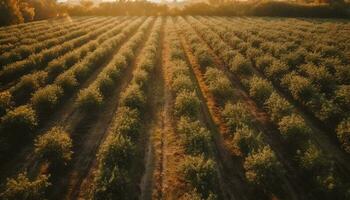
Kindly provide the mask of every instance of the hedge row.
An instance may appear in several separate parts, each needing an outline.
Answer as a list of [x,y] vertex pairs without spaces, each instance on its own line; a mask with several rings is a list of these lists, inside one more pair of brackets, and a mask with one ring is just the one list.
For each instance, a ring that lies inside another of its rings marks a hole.
[[45,69],[34,72],[34,73],[22,76],[18,83],[9,89],[12,95],[15,102],[19,104],[26,102],[31,96],[35,92],[47,84],[51,83],[59,75],[77,63],[96,50],[100,44],[107,40],[111,37],[121,32],[125,25],[131,21],[127,20],[112,28],[108,30],[104,29],[97,31],[100,35],[96,35],[97,37],[80,47],[75,49],[48,63],[47,67]]
[[8,64],[9,65],[4,66],[0,73],[1,84],[5,84],[35,69],[41,69],[47,65],[50,61],[82,45],[87,42],[93,38],[97,37],[101,32],[93,31],[100,28],[101,28],[105,31],[112,27],[116,22],[113,23],[114,20],[107,20],[99,24],[93,25],[87,25],[85,30],[80,29],[71,33],[70,32],[67,36],[63,36],[65,39],[56,40],[58,41],[57,45],[36,54],[32,54],[27,58],[23,60]]
[[[219,191],[217,165],[213,158],[212,134],[200,120],[200,100],[196,91],[194,82],[191,77],[190,67],[188,66],[183,48],[177,32],[181,29],[174,28],[177,26],[183,27],[177,20],[175,25],[171,19],[168,19],[166,30],[167,40],[169,44],[170,64],[169,68],[171,76],[170,77],[170,88],[173,93],[173,96],[175,100],[173,105],[176,127],[176,131],[179,135],[180,142],[185,150],[185,160],[181,163],[180,172],[184,178],[186,183],[190,186],[180,198],[187,199],[216,199],[220,196]],[[197,54],[199,56],[203,55],[202,52]],[[204,58],[202,63],[206,63]]]
[[102,20],[95,19],[90,21],[84,22],[79,21],[74,23],[61,24],[57,24],[57,31],[53,30],[49,28],[44,29],[42,33],[38,36],[38,30],[31,30],[37,35],[33,36],[36,38],[30,39],[30,34],[23,34],[23,39],[20,41],[24,44],[19,43],[15,43],[16,47],[3,53],[0,57],[0,65],[3,66],[14,62],[20,60],[22,60],[30,56],[31,54],[38,53],[41,51],[62,43],[70,39],[73,39],[78,34],[70,34],[72,33],[97,23],[100,23]]
[[[316,186],[318,192],[312,191],[312,195],[319,196],[325,195],[332,196],[335,192],[340,198],[345,195],[346,187],[336,183],[342,180],[338,171],[330,171],[329,168],[333,167],[332,158],[322,152],[310,139],[310,134],[314,134],[301,116],[296,113],[294,108],[289,103],[289,102],[277,93],[271,83],[264,78],[254,75],[254,73],[249,74],[232,70],[232,65],[237,63],[233,60],[237,59],[242,60],[242,54],[236,50],[223,43],[220,37],[207,27],[191,18],[189,19],[194,27],[198,30],[201,35],[216,52],[219,52],[219,56],[223,59],[233,75],[239,78],[241,81],[246,86],[250,96],[270,114],[271,120],[275,122],[284,141],[288,145],[291,156],[291,159],[296,159],[297,164],[302,174],[311,179],[312,184]],[[234,50],[239,57],[224,57],[226,56],[225,52]],[[309,154],[312,149],[314,154],[311,158]],[[327,160],[327,162],[317,162],[317,160]],[[317,171],[310,171],[310,169],[317,169]],[[245,117],[234,117],[243,119]],[[243,59],[249,60],[248,59],[243,56]],[[308,166],[304,165],[308,162]],[[226,32],[226,38],[228,33]]]
[[[142,128],[143,109],[145,110],[147,99],[145,93],[148,85],[152,79],[148,79],[141,85],[135,81],[135,75],[121,96],[120,102],[115,120],[112,123],[110,132],[107,138],[100,148],[98,155],[98,167],[96,174],[92,195],[92,199],[129,199],[136,198],[131,178],[132,178],[132,164],[137,151],[135,147],[139,135],[145,132]],[[155,21],[149,37],[144,46],[140,54],[140,59],[135,69],[134,74],[138,71],[142,70],[149,76],[153,71],[157,61],[157,53],[160,46],[160,35],[162,23],[162,19],[158,17]],[[136,49],[142,38],[135,36],[134,40],[129,43],[130,46],[126,47],[122,50],[129,63],[131,58],[129,53],[132,49]],[[144,25],[140,31],[144,37],[144,33],[148,26]]]

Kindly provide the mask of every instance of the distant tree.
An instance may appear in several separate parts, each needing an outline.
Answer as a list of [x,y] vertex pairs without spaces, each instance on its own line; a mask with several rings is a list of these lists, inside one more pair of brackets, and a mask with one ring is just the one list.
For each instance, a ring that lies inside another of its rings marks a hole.
[[21,12],[20,7],[18,0],[1,0],[0,3],[0,25],[9,25],[13,24],[22,23],[24,22],[24,19]]

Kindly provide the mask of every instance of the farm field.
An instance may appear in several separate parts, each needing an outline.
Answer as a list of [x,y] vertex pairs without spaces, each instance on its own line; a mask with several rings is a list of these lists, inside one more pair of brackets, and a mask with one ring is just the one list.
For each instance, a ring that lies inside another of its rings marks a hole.
[[143,17],[122,16],[118,17],[78,17],[32,22],[0,28],[0,200],[24,199],[128,199],[237,200],[272,199],[300,200],[319,199],[350,199],[350,21],[292,18],[180,16],[176,17]]

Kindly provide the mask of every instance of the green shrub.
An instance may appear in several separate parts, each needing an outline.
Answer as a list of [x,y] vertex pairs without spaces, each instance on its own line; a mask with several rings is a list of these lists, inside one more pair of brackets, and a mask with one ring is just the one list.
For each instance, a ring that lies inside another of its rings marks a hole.
[[233,134],[233,138],[232,142],[235,147],[238,147],[241,153],[245,156],[246,156],[250,153],[255,151],[258,150],[262,142],[261,134],[259,134],[255,133],[252,129],[245,125],[244,125],[241,127],[237,128],[235,132]]
[[278,128],[283,137],[287,142],[293,150],[303,147],[305,143],[309,137],[310,132],[311,134],[311,129],[307,126],[303,118],[300,116],[296,114],[291,114],[293,115],[286,116],[282,118],[278,124]]
[[265,72],[266,76],[275,81],[279,81],[282,77],[284,75],[287,73],[288,73],[289,69],[288,65],[278,60],[274,60],[269,66],[265,68]]
[[36,179],[31,181],[27,176],[27,173],[20,173],[17,177],[9,179],[7,179],[7,181],[4,192],[0,194],[0,198],[6,200],[32,200],[45,199],[45,193],[47,188],[51,185],[48,181],[49,177],[45,175],[41,175],[36,178]]
[[290,73],[292,74],[288,74],[283,78],[282,83],[285,86],[287,86],[290,92],[294,98],[303,102],[305,102],[309,101],[314,97],[317,95],[317,91],[315,87],[312,85],[311,81],[304,77],[294,74]]
[[4,133],[7,137],[13,141],[22,140],[23,138],[23,141],[27,138],[32,136],[34,131],[38,124],[37,116],[34,110],[29,106],[20,106],[10,111],[5,115],[3,116],[1,120],[2,122],[1,127],[2,133]]
[[235,132],[237,128],[241,127],[244,125],[248,125],[248,126],[252,123],[253,119],[251,115],[247,109],[246,109],[244,104],[240,102],[239,102],[235,104],[227,103],[226,104],[223,111],[222,112],[222,116],[226,124],[231,132]]
[[33,74],[25,75],[24,75],[16,85],[11,89],[11,93],[13,94],[14,98],[19,100],[26,99],[30,98],[30,95],[45,84],[47,81],[47,76],[48,76],[46,72],[42,72],[40,71]]
[[125,137],[121,135],[116,134],[113,135],[109,136],[100,149],[98,154],[99,168],[105,170],[114,170],[112,169],[116,167],[119,169],[127,170],[129,168],[134,156],[135,156],[135,147],[132,143],[128,137]]
[[194,91],[193,92],[187,91],[185,91],[178,94],[175,100],[174,111],[175,109],[175,114],[178,116],[182,116],[184,115],[190,117],[194,117],[198,115],[200,104],[200,102]]
[[103,73],[105,74],[100,74],[100,75],[97,81],[96,80],[96,84],[98,88],[98,89],[101,93],[104,96],[108,96],[112,94],[113,89],[115,85],[115,84],[114,80],[111,79],[107,73]]
[[100,107],[103,103],[103,98],[100,92],[97,88],[93,87],[88,87],[88,88],[81,90],[78,95],[76,102],[78,107],[82,109],[87,111],[94,110]]
[[285,99],[275,92],[273,92],[265,103],[265,107],[270,115],[272,120],[275,122],[278,122],[285,116],[292,114],[293,108],[293,106]]
[[137,109],[133,109],[124,106],[119,108],[116,114],[115,127],[115,133],[118,134],[129,137],[129,138],[133,139],[137,138],[140,132],[141,127],[140,118],[140,114],[138,110]]
[[213,65],[214,62],[210,54],[205,50],[202,49],[198,52],[196,52],[196,57],[197,55],[198,62],[201,68],[204,69],[209,66]]
[[324,66],[316,66],[312,64],[306,64],[301,66],[300,67],[300,71],[308,77],[314,83],[323,91],[329,91],[333,89],[335,82],[334,84],[334,79],[332,76]]
[[265,103],[272,93],[273,91],[273,87],[271,83],[263,79],[256,76],[255,76],[250,79],[249,92],[250,96],[251,96],[261,105]]
[[344,110],[349,109],[350,111],[350,85],[340,85],[335,92],[335,100],[337,104],[341,106],[341,108],[346,109]]
[[230,67],[229,68],[232,73],[236,73],[240,75],[251,75],[252,71],[252,69],[251,62],[242,55],[241,54],[237,54],[230,63]]
[[68,133],[61,127],[54,127],[43,135],[39,136],[35,141],[35,153],[37,156],[45,161],[49,162],[51,166],[59,166],[66,165],[71,159],[72,153],[72,141]]
[[297,156],[297,160],[298,160],[300,166],[305,170],[307,174],[308,172],[310,176],[318,175],[327,164],[327,159],[320,149],[315,146],[316,145],[311,144],[310,143],[304,152],[300,152]]
[[277,159],[275,153],[267,145],[256,152],[251,153],[248,157],[245,158],[244,164],[245,174],[248,181],[256,186],[261,187],[268,191],[277,192],[281,189],[281,177],[285,172],[281,164]]
[[139,70],[135,70],[133,79],[134,83],[138,84],[141,87],[145,87],[149,79],[149,73],[147,71],[140,69]]
[[2,91],[4,92],[0,92],[0,117],[6,114],[7,110],[11,108],[12,106],[12,97],[9,91]]
[[289,67],[294,68],[295,68],[300,65],[305,61],[305,56],[307,53],[305,49],[301,48],[300,48],[292,52],[291,52],[282,56],[281,55],[281,60],[283,60]]
[[63,94],[63,89],[60,87],[56,85],[49,85],[45,87],[40,89],[36,92],[34,94],[31,99],[31,103],[38,113],[43,114],[49,113],[49,112],[54,110],[59,104],[62,98]]
[[350,153],[350,118],[343,120],[337,127],[336,131],[338,139],[341,144],[343,148],[346,152]]
[[181,60],[175,60],[171,62],[171,66],[168,68],[172,69],[172,73],[173,79],[174,79],[180,76],[189,76],[190,72],[189,74],[189,69],[185,61]]
[[121,98],[121,105],[130,107],[131,108],[135,108],[139,110],[143,110],[145,106],[146,102],[146,98],[143,91],[141,89],[139,85],[135,84],[132,84],[127,87],[127,89],[122,93]]
[[274,59],[271,55],[265,54],[267,55],[259,56],[256,60],[256,65],[259,69],[264,71],[266,69],[273,63]]
[[209,159],[205,159],[203,156],[199,156],[193,157],[189,156],[191,157],[186,158],[181,168],[182,173],[184,174],[185,180],[187,182],[193,186],[201,195],[205,200],[211,193],[212,193],[217,191],[218,181],[217,174],[217,170],[216,172],[217,167],[213,160]]
[[191,80],[188,76],[182,75],[183,76],[178,76],[173,79],[171,83],[171,88],[173,91],[173,92],[178,94],[179,93],[186,91],[193,91],[194,89],[194,88],[193,84]]
[[335,77],[339,83],[344,84],[350,84],[350,68],[346,65],[339,65],[334,67],[335,69]]
[[183,117],[182,116],[177,125],[177,129],[178,133],[182,136],[182,142],[187,154],[196,155],[204,154],[205,155],[209,155],[210,151],[210,140],[211,140],[209,131],[203,127],[201,125],[199,121],[193,121],[193,122],[186,118]]
[[217,69],[213,68],[208,68],[208,69],[205,74],[204,77],[208,85],[209,89],[213,94],[216,98],[224,100],[232,95],[233,89],[230,81],[226,76],[224,73]]
[[92,193],[92,199],[96,200],[117,199],[124,200],[131,199],[134,197],[132,188],[131,187],[131,179],[129,174],[124,170],[122,170],[116,167],[115,167],[111,169],[105,169],[107,170],[101,169],[97,170],[96,176],[94,180],[94,185]]
[[59,85],[64,91],[66,93],[70,93],[76,89],[79,83],[78,82],[73,72],[69,72],[69,73],[62,74],[60,77],[59,75],[55,81],[55,84]]

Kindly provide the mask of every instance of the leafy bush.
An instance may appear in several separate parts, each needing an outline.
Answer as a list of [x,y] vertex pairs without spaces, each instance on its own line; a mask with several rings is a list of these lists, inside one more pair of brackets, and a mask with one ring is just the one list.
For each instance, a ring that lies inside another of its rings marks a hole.
[[350,118],[344,120],[338,125],[336,130],[338,139],[340,142],[343,148],[346,152],[350,153]]
[[288,74],[283,78],[282,83],[283,85],[288,87],[290,92],[294,98],[303,102],[306,102],[310,100],[317,95],[317,91],[315,87],[312,85],[311,81],[304,77],[294,74]]
[[222,112],[222,116],[224,120],[230,131],[235,132],[237,128],[239,128],[243,126],[244,125],[249,125],[252,123],[253,119],[251,115],[248,110],[246,110],[245,106],[243,103],[239,102],[235,104],[228,103],[226,104],[223,111]]
[[265,107],[270,115],[272,120],[275,122],[278,122],[285,116],[292,114],[293,108],[293,106],[285,99],[275,92],[273,92],[265,103]]
[[63,95],[63,89],[56,85],[49,85],[45,87],[40,89],[36,92],[34,94],[31,99],[31,102],[33,106],[40,114],[44,114],[48,113],[56,108],[60,102]]
[[127,87],[127,89],[122,93],[121,98],[121,103],[123,106],[127,106],[131,108],[135,108],[139,110],[145,109],[144,108],[146,102],[146,98],[144,94],[139,85],[135,84],[132,84]]
[[274,60],[269,66],[265,68],[265,72],[266,76],[275,81],[279,81],[282,77],[284,75],[287,73],[288,73],[289,68],[288,65],[278,60]]
[[196,51],[196,54],[198,61],[199,64],[202,69],[206,69],[205,68],[210,66],[213,65],[214,62],[210,54],[204,49],[201,49]]
[[235,147],[238,147],[241,153],[245,156],[246,156],[251,152],[258,150],[262,142],[261,134],[256,134],[252,129],[245,125],[243,125],[243,126],[236,129],[236,130],[233,134],[233,138],[232,142]]
[[308,139],[310,132],[311,134],[311,129],[307,126],[303,118],[297,114],[293,114],[288,116],[283,117],[279,123],[278,124],[280,132],[281,133],[283,137],[293,149],[294,150],[297,148],[303,147],[303,145],[306,141]]
[[306,169],[306,173],[310,173],[308,174],[312,176],[317,175],[318,175],[327,164],[327,159],[320,149],[315,146],[316,145],[311,144],[310,143],[304,152],[300,152],[298,156],[297,157],[299,164],[305,171]]
[[103,103],[103,98],[100,92],[97,88],[93,87],[89,87],[89,88],[84,89],[79,92],[76,102],[77,102],[77,106],[82,109],[88,111],[96,109],[100,107]]
[[7,179],[7,181],[4,192],[0,194],[0,198],[6,200],[28,200],[45,199],[45,192],[47,188],[51,185],[48,181],[49,177],[45,175],[41,175],[36,178],[36,179],[31,181],[27,176],[27,175],[26,171],[25,173],[21,173],[17,175],[17,177],[9,179]]
[[224,73],[219,70],[215,68],[208,68],[204,76],[205,79],[208,85],[209,89],[214,95],[216,98],[221,99],[225,99],[231,96],[233,91],[230,80],[228,79]]
[[209,155],[210,151],[210,132],[203,127],[201,125],[199,121],[193,121],[193,122],[186,118],[182,117],[181,118],[178,123],[177,126],[178,133],[182,136],[182,142],[187,154],[196,155],[202,154],[203,153],[205,155]]
[[194,88],[193,84],[191,80],[188,76],[178,76],[173,79],[171,84],[172,84],[171,88],[174,92],[178,94],[179,93],[186,91],[190,91],[194,90]]
[[251,96],[260,104],[264,104],[268,98],[269,98],[273,91],[273,87],[272,87],[271,83],[263,79],[256,76],[255,76],[250,79],[249,92],[250,96]]
[[141,87],[147,86],[146,85],[147,81],[148,83],[149,77],[149,73],[147,71],[140,69],[139,70],[135,70],[133,78],[133,81]]
[[124,106],[119,108],[116,114],[115,125],[115,131],[113,131],[117,134],[120,134],[124,136],[126,136],[132,139],[136,139],[139,134],[141,126],[140,119],[140,114],[138,110],[137,109],[133,109]]
[[71,159],[72,153],[72,141],[68,133],[61,127],[55,127],[53,128],[43,135],[39,136],[35,141],[35,152],[38,157],[50,163],[50,165],[55,167],[58,166],[66,165]]
[[269,191],[278,192],[281,188],[281,177],[285,172],[282,166],[276,157],[274,152],[267,145],[258,151],[252,153],[245,158],[244,165],[244,169],[246,170],[245,174],[248,181],[253,184],[259,187],[265,188]]
[[16,85],[11,89],[11,93],[13,94],[14,98],[20,100],[29,98],[31,94],[44,85],[47,81],[47,76],[48,76],[46,72],[42,72],[40,71],[33,74],[25,75],[24,75]]
[[197,116],[198,112],[199,112],[200,102],[194,91],[193,92],[187,91],[185,91],[178,94],[175,100],[174,111],[175,109],[175,114],[178,116],[182,116],[184,115],[189,117],[193,117]]
[[67,70],[67,73],[65,73],[60,76],[59,75],[55,81],[55,84],[59,85],[64,91],[66,93],[70,93],[77,88],[78,84],[79,84],[73,72],[68,72]]
[[350,85],[340,85],[335,92],[335,100],[337,104],[341,106],[341,108],[345,109],[350,109]]
[[305,55],[307,54],[306,50],[302,48],[300,48],[292,52],[291,52],[282,56],[281,57],[281,58],[289,67],[294,68],[295,68],[303,63],[305,59]]
[[323,91],[329,91],[333,89],[335,82],[334,84],[334,79],[332,76],[324,66],[316,66],[312,64],[306,64],[301,66],[300,67],[300,71],[308,77],[314,83]]
[[7,110],[11,108],[12,106],[12,97],[9,91],[2,91],[4,92],[0,92],[0,117],[6,114]]
[[31,107],[27,106],[20,106],[10,111],[5,115],[2,118],[1,130],[7,137],[13,141],[21,140],[19,141],[25,141],[25,139],[32,136],[33,132],[37,126],[38,124],[37,117],[35,112]]
[[213,160],[210,159],[206,159],[202,156],[198,156],[194,157],[189,156],[184,162],[182,166],[181,170],[184,175],[185,179],[185,181],[191,184],[201,195],[205,200],[212,192],[218,191],[217,190],[218,179],[217,176],[217,172],[216,170],[217,168]]
[[266,69],[273,63],[274,59],[271,55],[266,54],[266,55],[261,56],[256,59],[256,65],[259,69],[264,71]]
[[103,96],[107,96],[111,94],[113,90],[112,89],[114,88],[115,84],[114,80],[111,79],[108,74],[104,73],[105,74],[100,74],[98,79],[95,84],[97,84],[96,85]]
[[114,134],[107,138],[107,139],[102,146],[98,154],[99,168],[105,170],[114,170],[112,169],[116,167],[119,169],[127,170],[130,166],[130,162],[132,162],[133,158],[135,155],[135,147],[132,143],[128,137],[125,137],[121,135],[115,134],[117,135]]
[[334,67],[335,69],[335,76],[338,82],[344,84],[350,84],[350,68],[348,66],[344,65],[339,65]]
[[251,62],[242,55],[241,54],[237,54],[230,63],[230,67],[229,67],[231,72],[236,73],[240,75],[250,75],[252,73],[252,69]]
[[131,182],[130,175],[124,170],[119,169],[118,167],[114,167],[114,168],[106,170],[103,170],[99,169],[96,174],[96,176],[94,180],[93,195],[92,199],[96,200],[115,199],[119,199],[123,200],[132,199],[133,197],[133,193],[131,187]]

